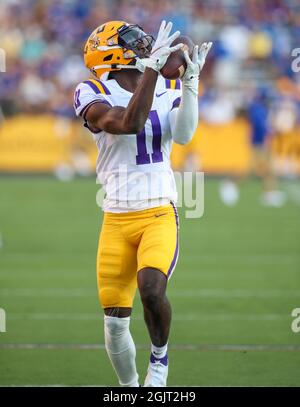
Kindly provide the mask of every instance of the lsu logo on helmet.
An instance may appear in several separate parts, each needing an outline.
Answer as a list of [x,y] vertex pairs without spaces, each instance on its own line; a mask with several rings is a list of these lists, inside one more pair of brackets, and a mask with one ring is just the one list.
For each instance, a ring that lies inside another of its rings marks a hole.
[[131,25],[123,21],[110,21],[96,28],[89,37],[84,48],[84,61],[86,66],[95,76],[99,78],[105,73],[126,68],[136,69],[135,64],[136,58],[146,58],[151,52],[154,39],[151,35],[145,33],[139,25]]

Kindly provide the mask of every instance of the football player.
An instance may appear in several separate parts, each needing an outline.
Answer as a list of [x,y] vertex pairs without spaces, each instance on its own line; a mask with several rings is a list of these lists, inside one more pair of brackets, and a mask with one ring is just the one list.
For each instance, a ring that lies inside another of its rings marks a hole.
[[105,198],[102,206],[105,213],[99,241],[97,260],[97,273],[99,297],[104,313],[105,347],[121,386],[140,386],[135,361],[136,351],[129,327],[135,292],[138,287],[144,310],[144,317],[152,343],[149,365],[144,386],[166,386],[168,370],[168,358],[167,349],[172,309],[166,296],[167,283],[171,276],[178,258],[178,216],[175,205],[177,197],[174,177],[170,164],[171,143],[185,144],[190,141],[198,123],[198,78],[212,43],[204,43],[199,51],[198,46],[194,47],[192,59],[185,50],[187,68],[181,80],[166,80],[159,74],[170,54],[181,48],[182,44],[170,46],[181,33],[177,32],[171,35],[172,23],[162,22],[156,39],[144,32],[141,27],[121,21],[111,21],[100,26],[90,36],[84,48],[84,60],[94,77],[79,84],[75,92],[75,113],[83,118],[85,126],[91,131],[99,152],[97,163],[97,176],[105,191]]

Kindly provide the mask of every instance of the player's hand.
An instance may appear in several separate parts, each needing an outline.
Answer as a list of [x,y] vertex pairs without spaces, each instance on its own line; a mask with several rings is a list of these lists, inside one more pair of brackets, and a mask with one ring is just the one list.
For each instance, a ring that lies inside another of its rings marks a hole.
[[193,52],[191,59],[187,50],[183,52],[187,63],[187,67],[184,76],[182,77],[182,81],[187,84],[188,82],[198,80],[201,71],[205,63],[207,55],[212,46],[212,42],[210,42],[201,44],[200,51],[198,45],[195,46]]
[[162,69],[171,53],[174,52],[183,47],[181,43],[171,47],[173,41],[180,36],[180,32],[176,31],[175,33],[170,36],[170,34],[173,25],[172,22],[166,23],[166,21],[162,21],[158,34],[151,53],[149,58],[144,58],[139,61],[145,68],[148,67],[153,69],[158,72]]

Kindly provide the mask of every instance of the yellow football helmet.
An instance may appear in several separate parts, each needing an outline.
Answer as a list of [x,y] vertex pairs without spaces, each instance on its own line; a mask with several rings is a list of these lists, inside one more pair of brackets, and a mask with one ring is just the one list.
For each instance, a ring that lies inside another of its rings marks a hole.
[[135,59],[148,57],[151,51],[154,39],[151,35],[147,34],[137,25],[131,25],[123,21],[110,21],[100,26],[93,31],[86,43],[84,50],[84,61],[86,66],[96,77],[100,78],[104,73],[124,69],[137,69],[135,65]]

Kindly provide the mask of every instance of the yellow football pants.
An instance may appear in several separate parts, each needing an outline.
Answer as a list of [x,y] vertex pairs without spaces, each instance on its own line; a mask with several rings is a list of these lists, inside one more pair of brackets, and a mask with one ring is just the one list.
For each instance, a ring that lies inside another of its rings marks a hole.
[[101,304],[103,308],[120,307],[132,307],[137,285],[137,272],[147,267],[158,269],[170,278],[176,264],[178,256],[178,217],[175,205],[171,204],[141,211],[117,214],[113,213],[105,213],[99,240],[97,259],[97,271],[98,291]]

